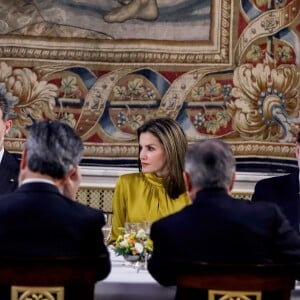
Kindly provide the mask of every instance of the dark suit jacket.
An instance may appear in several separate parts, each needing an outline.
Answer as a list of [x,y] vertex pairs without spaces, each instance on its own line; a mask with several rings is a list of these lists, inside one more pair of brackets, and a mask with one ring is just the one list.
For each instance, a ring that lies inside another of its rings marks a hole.
[[251,200],[255,202],[262,201],[277,203],[280,207],[289,220],[291,224],[297,232],[299,232],[300,214],[299,191],[299,172],[298,168],[295,172],[287,175],[268,178],[257,182],[255,186],[254,193]]
[[24,184],[14,192],[0,197],[0,255],[61,256],[94,255],[107,255],[107,260],[99,272],[99,280],[104,278],[110,273],[110,261],[108,252],[104,242],[101,229],[105,222],[103,214],[98,210],[91,208],[69,199],[63,196],[54,185],[36,182]]
[[176,270],[170,271],[169,260],[178,259],[198,260],[210,262],[235,263],[266,263],[275,261],[286,262],[300,261],[300,238],[290,225],[288,221],[277,206],[271,203],[255,203],[245,200],[233,199],[222,189],[207,189],[199,192],[193,204],[174,214],[161,219],[152,224],[150,237],[153,241],[154,252],[149,261],[148,268],[153,277],[163,285],[175,285]]
[[13,191],[18,187],[18,178],[19,174],[20,162],[16,159],[14,155],[10,154],[8,151],[4,150],[4,154],[2,160],[0,164],[0,196]]

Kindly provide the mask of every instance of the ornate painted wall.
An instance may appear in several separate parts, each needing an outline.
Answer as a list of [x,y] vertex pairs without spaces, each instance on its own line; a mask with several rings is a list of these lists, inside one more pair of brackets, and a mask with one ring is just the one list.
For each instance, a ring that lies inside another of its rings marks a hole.
[[204,0],[130,0],[84,1],[16,0],[10,1],[0,0],[0,91],[9,94],[14,120],[14,126],[6,140],[6,147],[13,152],[19,153],[27,133],[27,126],[42,118],[61,119],[73,126],[85,142],[85,164],[96,165],[131,166],[136,164],[137,148],[135,131],[145,120],[158,116],[169,116],[177,120],[183,127],[191,143],[201,139],[216,137],[230,142],[238,161],[239,170],[285,171],[296,166],[294,151],[295,135],[300,129],[299,63],[300,59],[300,44],[299,40],[300,24],[300,0]]

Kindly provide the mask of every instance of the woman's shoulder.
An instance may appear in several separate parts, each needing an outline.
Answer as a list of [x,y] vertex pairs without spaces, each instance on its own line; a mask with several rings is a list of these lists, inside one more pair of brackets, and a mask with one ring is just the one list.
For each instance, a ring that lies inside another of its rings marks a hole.
[[191,204],[191,201],[189,196],[187,192],[185,192],[180,195],[179,196],[177,199],[178,200],[184,204],[184,205]]
[[142,173],[138,173],[138,172],[136,173],[132,173],[124,174],[119,177],[119,181],[122,182],[129,182],[139,180],[142,178]]
[[126,191],[131,193],[135,192],[139,192],[143,190],[144,190],[147,185],[145,181],[142,173],[130,173],[128,174],[124,174],[120,176],[119,177],[116,183],[116,190],[121,191],[126,193]]
[[129,185],[137,187],[146,187],[151,186],[151,187],[155,186],[159,188],[163,188],[162,180],[163,179],[158,177],[151,173],[147,173],[138,172],[134,173],[130,173],[121,175],[118,180],[118,185]]

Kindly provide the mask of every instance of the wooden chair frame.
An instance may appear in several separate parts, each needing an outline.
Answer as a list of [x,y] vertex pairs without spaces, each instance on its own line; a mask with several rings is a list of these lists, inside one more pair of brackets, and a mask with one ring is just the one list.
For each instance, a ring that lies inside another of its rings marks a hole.
[[84,291],[84,300],[94,300],[94,285],[105,273],[110,266],[107,265],[107,256],[85,257],[0,257],[0,286],[6,286],[11,287],[11,300],[27,299],[24,294],[32,295],[33,294],[45,295],[43,299],[69,300],[65,298],[65,288],[70,288],[78,286],[82,287]]
[[197,262],[177,261],[172,263],[178,275],[177,280],[178,294],[176,299],[183,300],[190,299],[189,293],[191,289],[207,291],[208,300],[225,299],[248,299],[263,300],[265,294],[272,293],[276,296],[276,300],[290,300],[291,291],[294,287],[297,276],[297,271],[299,275],[299,265],[293,264],[221,264],[202,262]]

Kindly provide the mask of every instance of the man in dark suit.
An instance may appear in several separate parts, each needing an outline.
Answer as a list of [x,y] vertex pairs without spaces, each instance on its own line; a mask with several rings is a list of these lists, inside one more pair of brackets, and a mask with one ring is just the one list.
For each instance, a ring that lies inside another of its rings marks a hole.
[[[110,263],[109,254],[105,245],[101,229],[105,223],[104,215],[98,210],[88,207],[73,200],[79,187],[81,177],[78,166],[84,149],[81,139],[70,126],[65,123],[53,120],[34,123],[30,128],[23,152],[20,167],[20,187],[15,191],[0,198],[0,255],[57,256],[102,255],[107,257],[99,273],[99,280],[105,278],[110,272]],[[78,296],[70,299],[82,299]]]
[[[300,225],[300,213],[299,180],[299,167],[293,172],[286,175],[268,178],[261,180],[256,183],[252,197],[252,201],[257,202],[263,201],[276,203],[282,210],[289,220],[291,224],[299,234],[300,230],[299,223]],[[298,162],[298,166],[300,166],[300,130],[297,136],[296,146],[295,151]]]
[[235,199],[230,196],[230,192],[233,186],[235,178],[235,159],[229,146],[220,140],[210,139],[192,145],[187,151],[185,165],[184,178],[187,190],[193,203],[180,211],[157,221],[152,224],[150,237],[153,242],[153,253],[148,264],[148,268],[153,277],[163,285],[175,285],[176,270],[170,264],[170,260],[175,259],[200,260],[210,262],[233,263],[252,263],[287,262],[300,261],[300,238],[281,211],[278,206],[272,203],[254,203],[250,201]]
[[0,93],[0,196],[13,191],[17,188],[18,184],[19,166],[19,162],[14,156],[4,149],[4,137],[10,130],[12,126],[12,120],[8,118],[10,117],[9,110],[9,105],[4,95]]

